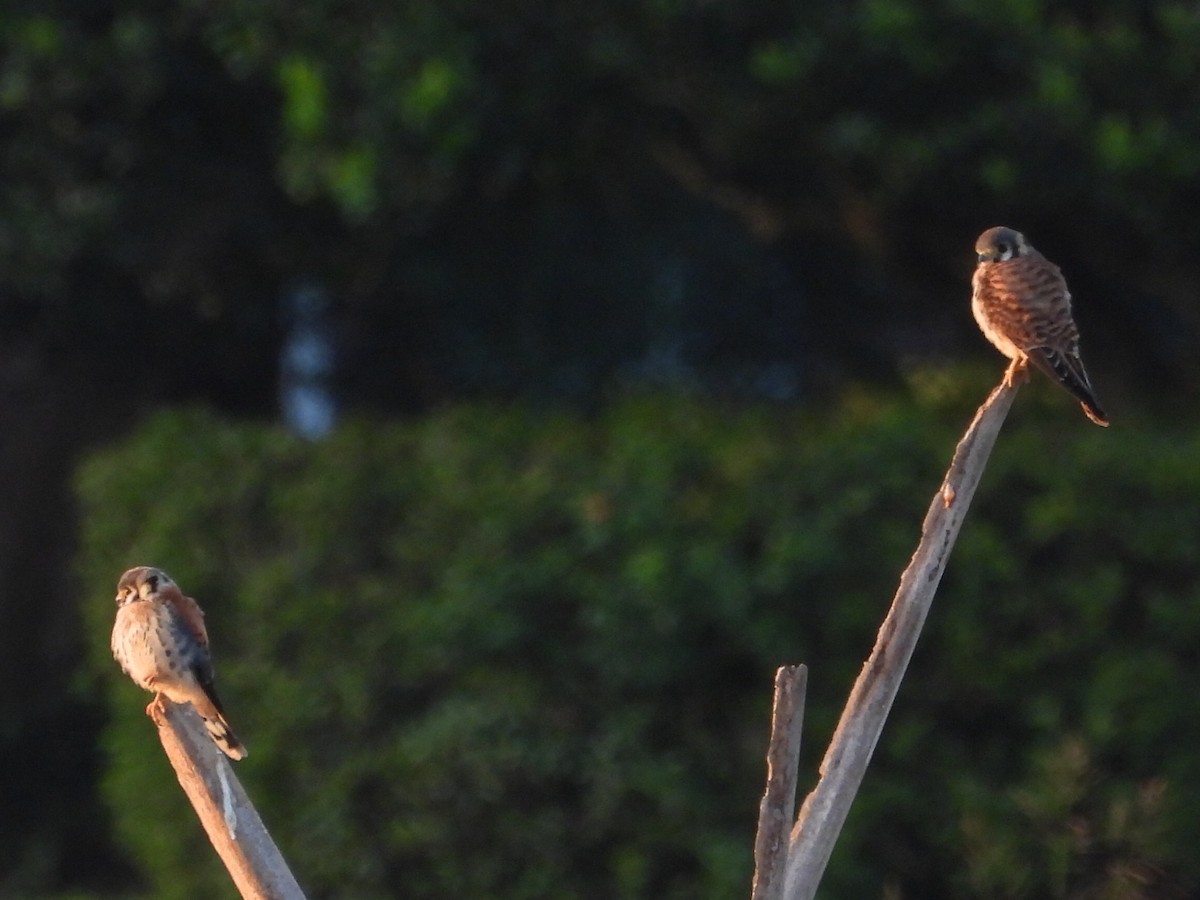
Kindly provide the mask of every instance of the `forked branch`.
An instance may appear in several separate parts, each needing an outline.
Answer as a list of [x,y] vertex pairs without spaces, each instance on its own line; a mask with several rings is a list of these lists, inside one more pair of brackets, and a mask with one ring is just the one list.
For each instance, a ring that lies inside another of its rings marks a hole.
[[991,392],[957,446],[948,471],[925,516],[920,543],[902,576],[896,595],[878,633],[876,643],[857,680],[820,767],[820,780],[805,800],[791,834],[781,900],[812,900],[875,748],[913,652],[948,559],[999,432],[1014,399],[1018,384],[1008,377]]

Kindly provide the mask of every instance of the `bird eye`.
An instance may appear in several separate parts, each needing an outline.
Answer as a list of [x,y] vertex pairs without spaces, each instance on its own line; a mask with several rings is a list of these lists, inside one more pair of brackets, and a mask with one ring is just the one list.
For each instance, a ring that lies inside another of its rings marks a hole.
[[152,592],[158,590],[159,579],[157,575],[151,575],[146,579],[146,583]]

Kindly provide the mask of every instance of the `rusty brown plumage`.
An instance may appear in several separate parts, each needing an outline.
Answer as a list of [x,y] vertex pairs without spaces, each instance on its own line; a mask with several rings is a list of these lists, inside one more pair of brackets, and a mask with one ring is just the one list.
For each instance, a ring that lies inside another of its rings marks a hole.
[[193,599],[184,595],[166,573],[156,568],[141,566],[127,571],[120,579],[116,599],[118,608],[111,641],[114,656],[126,673],[140,686],[157,694],[151,706],[165,697],[176,703],[191,703],[200,715],[217,746],[232,759],[245,758],[246,750],[229,725],[216,690],[202,610]]
[[1005,227],[994,227],[982,233],[976,243],[978,265],[973,277],[972,310],[983,333],[1002,353],[1014,361],[1005,379],[1011,382],[1031,362],[1075,397],[1088,417],[1097,424],[1107,426],[1110,422],[1098,402],[1080,356],[1078,331],[1071,312],[1071,296],[1061,271],[1029,244],[1019,232]]

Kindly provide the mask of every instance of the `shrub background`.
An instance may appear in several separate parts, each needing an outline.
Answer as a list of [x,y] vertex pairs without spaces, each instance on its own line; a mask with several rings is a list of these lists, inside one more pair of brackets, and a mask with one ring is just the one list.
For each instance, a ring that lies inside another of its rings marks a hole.
[[[407,424],[350,423],[320,445],[198,411],[163,414],[90,461],[80,476],[90,631],[106,635],[113,615],[107,588],[125,564],[161,564],[207,608],[222,694],[252,754],[238,769],[302,882],[315,896],[730,897],[747,891],[774,667],[788,661],[811,666],[802,778],[809,780],[913,546],[922,515],[976,398],[944,372],[915,381],[916,402],[860,395],[818,413],[657,395],[623,400],[592,416],[497,405],[459,406]],[[1196,767],[1197,519],[1197,434],[1135,425],[1105,432],[1065,416],[1068,401],[1046,389],[1026,388],[999,443],[831,870],[823,896],[1094,896],[1102,888],[1155,897],[1197,883]],[[105,789],[122,837],[156,897],[229,896],[230,888],[166,767],[137,692],[95,639],[90,662],[109,699]]]

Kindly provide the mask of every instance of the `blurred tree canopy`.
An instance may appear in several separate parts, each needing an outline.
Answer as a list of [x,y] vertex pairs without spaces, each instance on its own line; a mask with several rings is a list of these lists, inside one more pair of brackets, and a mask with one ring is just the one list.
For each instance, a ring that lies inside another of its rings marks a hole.
[[[0,603],[0,763],[30,776],[0,784],[0,802],[23,827],[0,844],[0,894],[126,884],[94,786],[103,762],[92,749],[104,714],[77,681],[86,638],[77,611],[77,506],[70,478],[84,454],[163,408],[195,402],[232,417],[274,417],[280,408],[281,351],[298,325],[288,298],[312,286],[324,299],[337,402],[348,415],[420,415],[467,400],[554,402],[595,412],[630,387],[813,404],[836,403],[849,383],[895,388],[929,365],[969,355],[1002,366],[972,325],[967,302],[974,235],[999,222],[1020,228],[1065,270],[1075,294],[1088,367],[1118,424],[1136,410],[1189,419],[1196,404],[1200,135],[1200,11],[1193,3],[912,0],[704,3],[695,0],[391,3],[10,0],[0,12],[0,502],[0,581],[40,587],[45,604]],[[1081,779],[1109,765],[1086,737],[1059,746]]]
[[[252,755],[238,769],[312,896],[542,898],[735,897],[747,890],[774,666],[791,659],[811,664],[803,774],[809,780],[916,537],[921,514],[973,398],[944,378],[927,379],[918,404],[862,399],[839,413],[818,415],[667,399],[626,401],[591,419],[518,407],[464,407],[388,428],[353,423],[316,446],[269,427],[238,425],[200,413],[167,413],[90,462],[81,475],[89,630],[110,628],[114,560],[161,563],[206,606],[224,697]],[[826,896],[976,897],[1164,897],[1199,884],[1195,697],[1200,524],[1193,512],[1200,436],[1145,428],[1117,443],[1099,429],[1060,427],[1062,407],[1030,397],[998,448],[829,876]],[[168,771],[137,691],[95,640],[89,663],[104,681],[112,724],[106,732],[106,797],[155,897],[226,896],[225,876]]]
[[149,371],[113,373],[131,391],[202,397],[245,409],[270,409],[281,292],[296,278],[315,277],[332,291],[342,350],[342,388],[348,402],[411,410],[465,392],[589,394],[615,374],[651,375],[791,393],[847,374],[879,376],[909,357],[985,351],[964,310],[972,239],[999,221],[1023,228],[1071,276],[1102,385],[1133,394],[1152,377],[1195,382],[1197,186],[1200,169],[1200,11],[1187,2],[1058,4],[1027,0],[980,6],[952,0],[713,4],[672,0],[616,3],[408,2],[369,6],[288,2],[183,2],[165,8],[145,2],[16,4],[0,24],[0,124],[5,134],[0,210],[0,288],[9,329],[99,363],[131,331],[173,349]]

